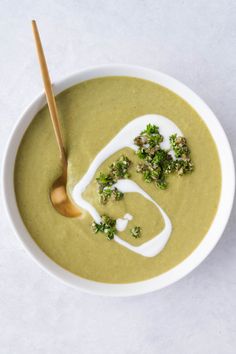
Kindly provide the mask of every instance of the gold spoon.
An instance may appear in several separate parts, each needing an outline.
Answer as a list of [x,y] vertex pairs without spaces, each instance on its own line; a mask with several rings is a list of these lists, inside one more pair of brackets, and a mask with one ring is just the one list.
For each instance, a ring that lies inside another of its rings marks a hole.
[[36,45],[39,62],[46,95],[47,101],[52,122],[60,154],[60,159],[62,167],[62,174],[53,184],[51,188],[50,195],[51,201],[55,209],[61,214],[67,217],[76,217],[81,215],[81,211],[75,206],[68,196],[67,189],[67,159],[62,137],[61,128],[58,115],[55,99],[53,92],[50,78],[41,42],[36,22],[34,19],[32,22],[32,27]]

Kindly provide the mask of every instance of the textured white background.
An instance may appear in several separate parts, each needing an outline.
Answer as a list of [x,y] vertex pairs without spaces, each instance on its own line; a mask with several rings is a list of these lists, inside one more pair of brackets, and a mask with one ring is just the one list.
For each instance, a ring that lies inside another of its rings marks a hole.
[[[142,65],[163,71],[183,81],[199,94],[213,109],[225,128],[235,155],[236,149],[236,6],[235,0],[130,0],[97,0],[78,1],[66,0],[52,1],[0,0],[0,150],[1,158],[10,132],[20,113],[42,89],[29,20],[37,18],[45,48],[52,77],[57,79],[90,65],[119,62]],[[235,209],[222,239],[207,260],[189,276],[169,288],[148,295],[131,298],[105,298],[83,294],[62,284],[45,273],[31,260],[15,237],[7,219],[0,199],[0,354],[94,354],[154,354],[158,353],[169,354],[232,354],[236,352],[236,268]]]

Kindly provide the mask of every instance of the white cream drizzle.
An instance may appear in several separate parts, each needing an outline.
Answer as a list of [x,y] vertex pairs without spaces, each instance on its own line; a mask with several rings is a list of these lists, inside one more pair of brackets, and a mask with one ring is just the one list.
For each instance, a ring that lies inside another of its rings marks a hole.
[[[86,173],[76,185],[72,194],[74,200],[77,205],[88,212],[97,223],[100,223],[101,218],[97,210],[89,202],[84,199],[82,195],[86,188],[92,180],[97,170],[102,163],[113,154],[123,148],[128,147],[136,151],[137,147],[133,142],[134,138],[139,135],[141,131],[145,129],[146,125],[150,123],[159,126],[160,132],[164,137],[164,142],[160,145],[166,149],[170,148],[169,141],[169,136],[176,133],[179,135],[183,135],[177,126],[169,119],[163,116],[151,114],[142,116],[135,119],[130,122],[97,154]],[[118,181],[115,185],[122,193],[138,193],[153,203],[161,213],[165,224],[164,229],[150,240],[139,246],[134,246],[115,235],[114,237],[114,241],[134,252],[142,255],[146,257],[153,257],[162,251],[169,239],[172,229],[171,221],[162,208],[139,186],[134,181],[127,179],[123,179]],[[123,219],[117,219],[118,223],[116,225],[118,231],[124,231],[132,217],[129,213],[124,215]]]
[[123,216],[125,217],[123,218],[129,221],[133,219],[133,216],[131,214],[127,213]]
[[129,221],[133,219],[133,216],[131,214],[127,213],[123,216],[123,220],[122,218],[118,218],[116,221],[116,229],[121,232],[125,230],[127,226]]
[[125,230],[128,224],[129,220],[120,218],[119,217],[116,221],[116,229],[121,232]]

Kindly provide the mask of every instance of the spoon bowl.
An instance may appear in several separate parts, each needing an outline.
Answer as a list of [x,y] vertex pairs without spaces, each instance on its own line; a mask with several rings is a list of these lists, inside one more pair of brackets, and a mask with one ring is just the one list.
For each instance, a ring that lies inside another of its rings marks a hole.
[[51,188],[50,195],[51,201],[55,209],[62,215],[66,217],[77,217],[81,215],[81,212],[76,206],[70,199],[68,196],[67,189],[67,174],[63,173],[53,184]]

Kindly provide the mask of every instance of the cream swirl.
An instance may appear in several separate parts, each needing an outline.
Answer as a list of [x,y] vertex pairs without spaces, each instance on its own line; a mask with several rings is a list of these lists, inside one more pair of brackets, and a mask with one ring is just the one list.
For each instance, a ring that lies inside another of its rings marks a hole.
[[[134,138],[140,134],[140,132],[144,130],[147,124],[154,124],[158,126],[161,134],[164,136],[164,140],[161,144],[161,147],[166,149],[170,148],[168,137],[173,134],[183,135],[179,128],[169,119],[163,116],[151,114],[153,115],[144,115],[133,120],[120,130],[120,131],[96,156],[85,174],[74,188],[72,195],[75,202],[79,207],[87,211],[98,224],[101,220],[101,217],[95,207],[83,198],[83,193],[93,178],[97,170],[102,163],[113,154],[125,147],[128,147],[137,152],[137,146],[133,143]],[[171,221],[163,209],[139,186],[134,181],[127,179],[123,179],[118,181],[115,185],[122,193],[138,193],[153,203],[160,212],[164,221],[164,229],[158,234],[153,236],[153,238],[139,246],[134,246],[115,235],[114,241],[134,252],[146,257],[151,257],[155,256],[163,250],[170,237],[172,229]],[[125,220],[127,226],[129,220]]]

